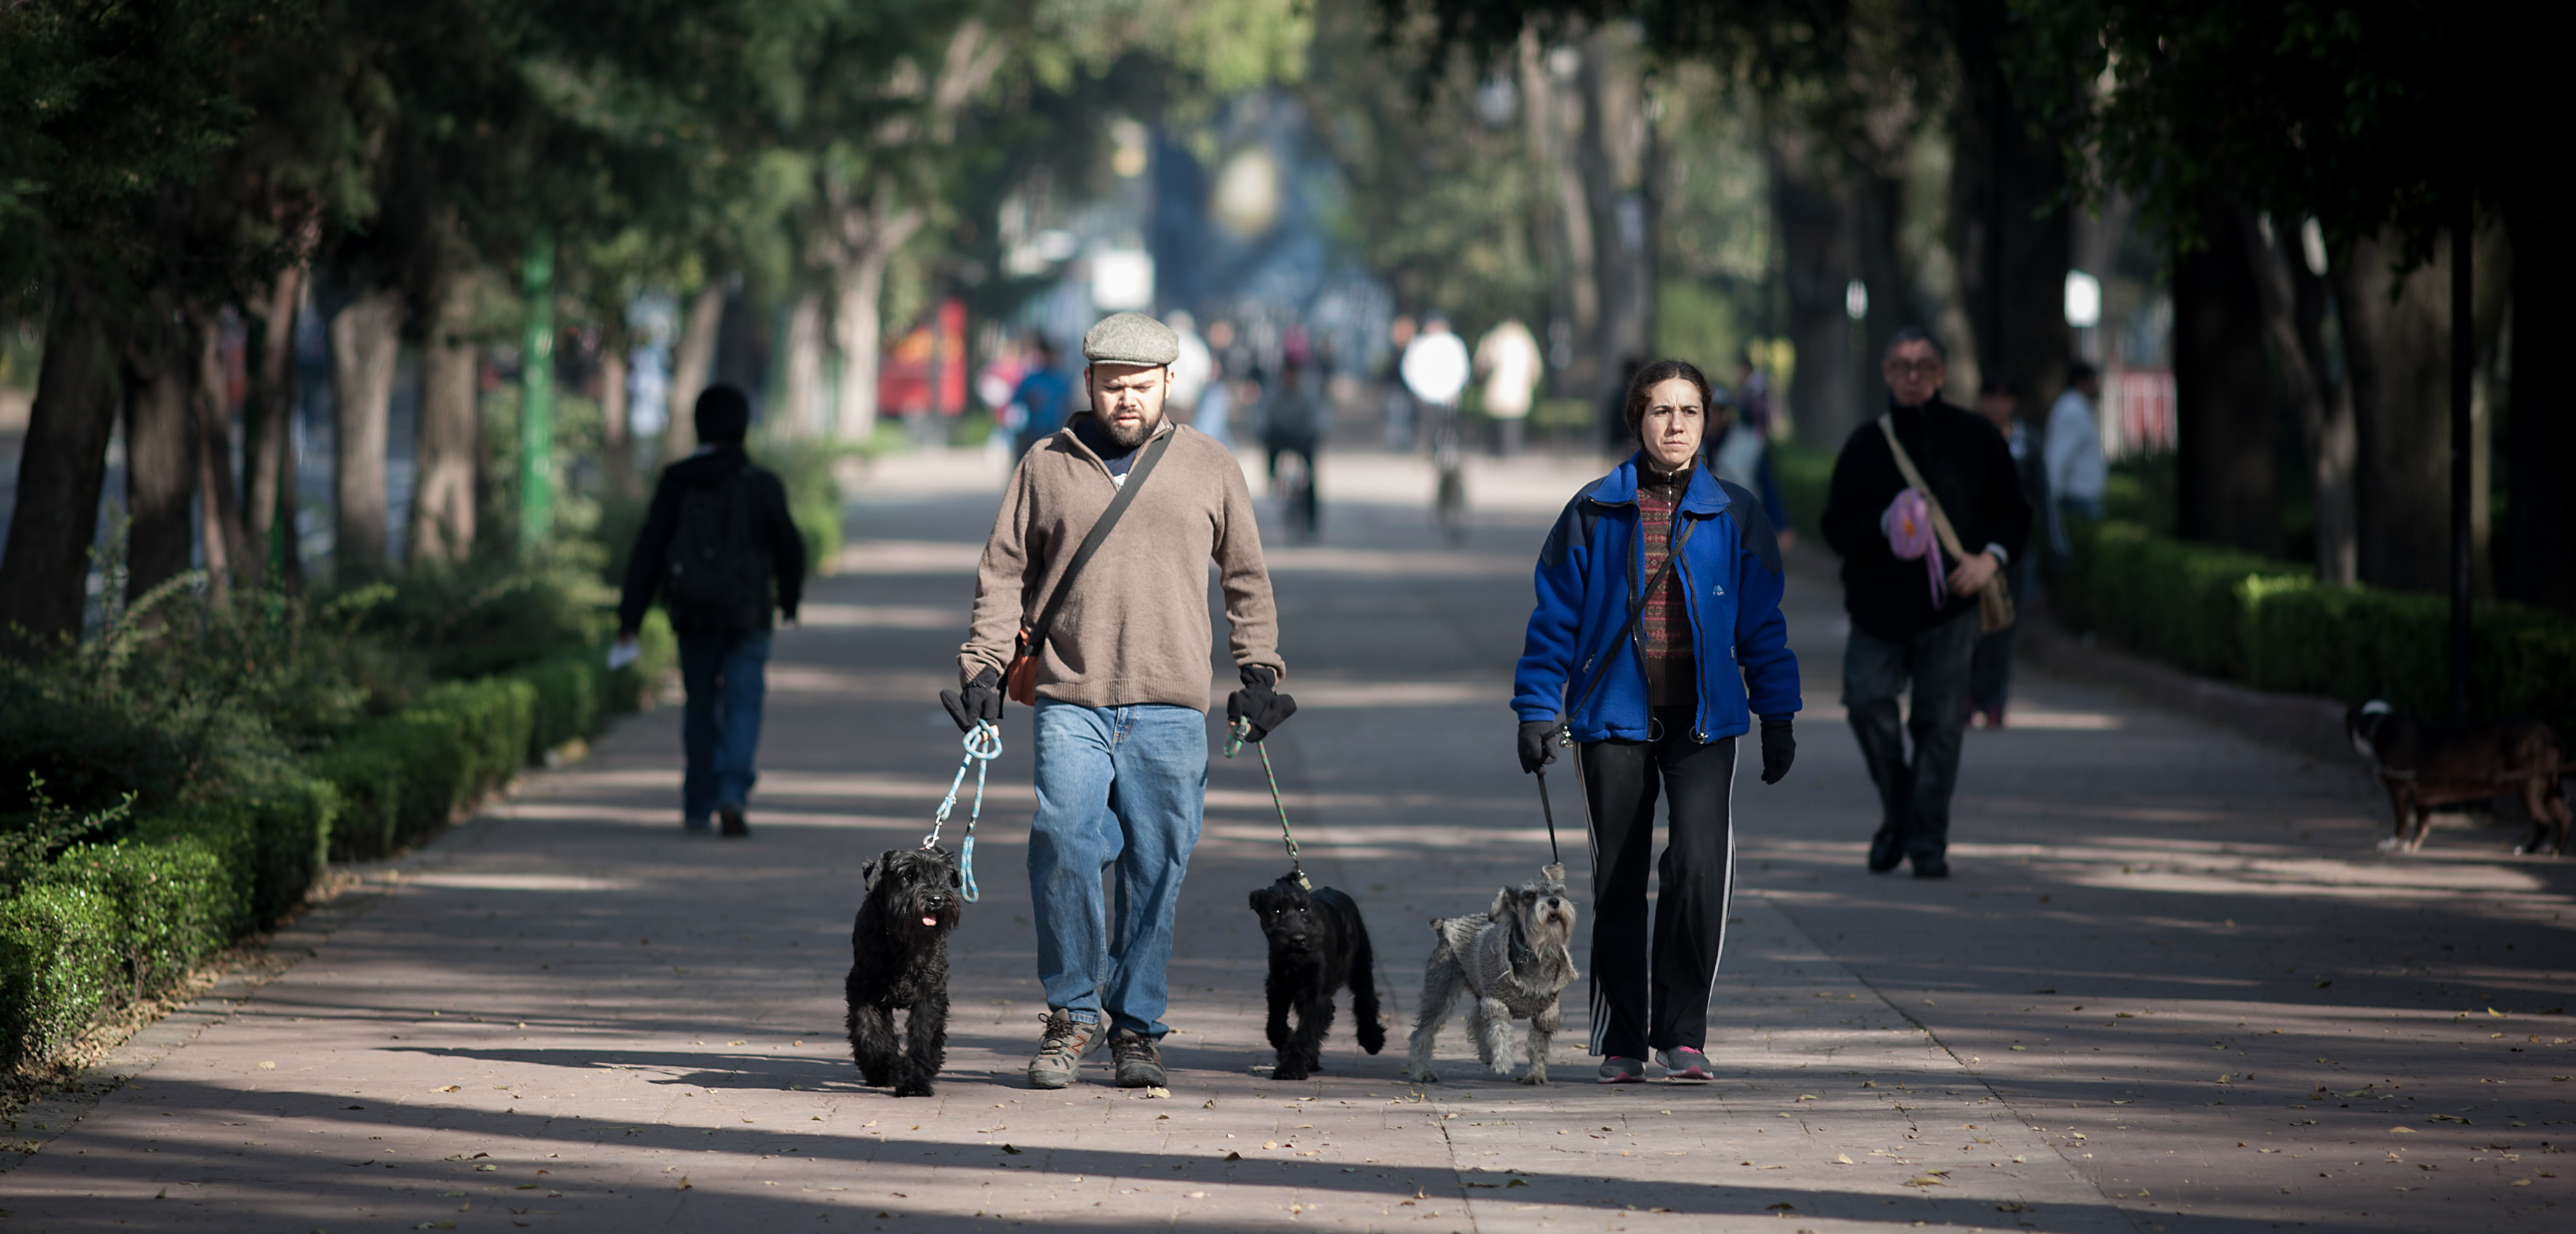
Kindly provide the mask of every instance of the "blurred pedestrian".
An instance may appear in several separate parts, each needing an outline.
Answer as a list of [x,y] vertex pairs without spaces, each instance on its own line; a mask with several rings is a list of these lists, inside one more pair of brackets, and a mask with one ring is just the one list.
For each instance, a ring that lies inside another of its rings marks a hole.
[[776,475],[751,463],[744,448],[751,411],[745,394],[730,385],[714,385],[700,393],[693,410],[697,451],[663,469],[629,561],[619,608],[617,647],[627,657],[634,653],[646,612],[658,598],[676,634],[684,688],[682,821],[686,831],[705,832],[718,817],[724,837],[747,837],[746,802],[757,778],[756,764],[774,612],[794,625],[806,567],[804,544],[788,512],[784,485]]
[[[1210,637],[1208,564],[1216,563],[1242,688],[1229,697],[1228,713],[1256,743],[1294,712],[1294,701],[1274,689],[1285,669],[1276,649],[1277,611],[1243,472],[1231,454],[1164,414],[1178,341],[1167,326],[1139,313],[1117,313],[1096,324],[1083,340],[1088,408],[1020,460],[981,557],[969,635],[958,653],[960,687],[940,699],[962,731],[1001,718],[1005,692],[1034,708],[1036,811],[1028,851],[1038,974],[1049,1008],[1040,1048],[1026,1069],[1032,1088],[1062,1089],[1076,1082],[1081,1060],[1105,1029],[1119,1087],[1146,1088],[1169,1082],[1159,1056],[1177,900],[1205,810]],[[1103,873],[1115,869],[1115,913],[1103,895]]]
[[[2019,416],[2008,376],[1999,371],[1984,377],[1977,411],[2004,436],[2024,497],[2033,510],[2046,509],[2044,461]],[[2017,624],[1981,634],[1975,647],[1969,678],[1969,708],[1972,722],[1981,720],[1988,729],[2005,727]],[[2012,558],[2003,571],[2017,606],[2031,590],[2038,553],[2024,552]]]
[[[1714,1073],[1704,1053],[1710,996],[1727,923],[1734,861],[1731,802],[1740,738],[1761,716],[1762,781],[1777,784],[1794,761],[1793,716],[1801,708],[1798,669],[1779,606],[1785,579],[1769,521],[1748,490],[1715,477],[1701,454],[1712,392],[1702,372],[1684,361],[1664,360],[1640,367],[1626,394],[1625,422],[1642,443],[1638,452],[1569,501],[1541,550],[1536,569],[1537,597],[1516,674],[1517,753],[1524,771],[1541,773],[1563,740],[1572,739],[1594,834],[1591,1052],[1603,1056],[1602,1083],[1642,1082],[1651,1051],[1670,1080],[1708,1081]],[[1664,854],[1653,863],[1656,802],[1668,800]],[[1646,894],[1650,863],[1658,870],[1651,929]]]
[[1020,409],[1015,428],[1014,457],[1024,457],[1030,448],[1062,428],[1069,414],[1072,395],[1072,378],[1062,370],[1060,352],[1053,340],[1041,336],[1036,343],[1034,362],[1013,393],[1013,404]]
[[[1844,659],[1842,702],[1882,803],[1882,822],[1868,849],[1867,869],[1882,874],[1911,859],[1917,878],[1945,878],[1949,815],[1968,703],[1968,674],[1980,630],[1978,593],[2026,544],[2032,516],[2003,438],[1987,420],[1938,399],[1946,374],[1946,352],[1938,340],[1916,327],[1895,333],[1880,369],[1890,391],[1884,414],[1853,431],[1836,459],[1823,520],[1824,538],[1840,556],[1851,624]],[[1945,515],[1967,559],[1948,564],[1930,525],[1936,514]],[[1930,490],[1910,486],[1893,448],[1900,446]],[[1911,681],[1911,717],[1901,721],[1898,697]]]
[[1193,315],[1186,311],[1175,311],[1166,318],[1166,324],[1173,330],[1178,342],[1177,356],[1172,366],[1173,378],[1169,404],[1195,426],[1194,415],[1203,393],[1214,375],[1215,362],[1207,343],[1196,333]]
[[1294,531],[1310,538],[1318,528],[1317,451],[1327,423],[1324,401],[1306,387],[1303,364],[1295,359],[1284,359],[1276,387],[1263,399],[1261,433],[1267,456],[1267,473],[1275,488],[1280,485],[1282,456],[1292,456],[1291,480],[1282,496],[1285,513]]
[[1484,413],[1496,421],[1499,429],[1498,453],[1508,458],[1520,453],[1526,420],[1532,408],[1534,393],[1541,376],[1541,353],[1533,334],[1515,317],[1496,326],[1480,339],[1474,354],[1474,370],[1485,378],[1481,393]]
[[2099,375],[2092,366],[2079,360],[2069,366],[2067,388],[2050,408],[2045,441],[2045,488],[2053,499],[2047,507],[2050,547],[2061,559],[2072,551],[2065,529],[2065,515],[2072,514],[2095,520],[2102,518],[2107,477],[2098,424]]

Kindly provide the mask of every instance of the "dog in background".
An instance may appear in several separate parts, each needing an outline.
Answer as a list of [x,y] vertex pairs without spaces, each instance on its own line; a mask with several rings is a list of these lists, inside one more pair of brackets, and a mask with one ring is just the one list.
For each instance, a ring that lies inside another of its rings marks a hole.
[[2347,711],[2347,735],[2388,791],[2395,817],[2395,833],[2379,847],[2413,853],[2424,844],[2431,807],[2517,795],[2534,824],[2530,836],[2516,852],[2563,854],[2570,834],[2571,813],[2561,776],[2564,770],[2557,734],[2538,719],[2515,718],[2465,725],[2423,723],[2397,714],[2386,702],[2374,700]]
[[[1386,1041],[1375,984],[1373,948],[1357,905],[1347,894],[1329,887],[1305,887],[1294,870],[1248,897],[1268,942],[1267,1035],[1276,1052],[1274,1080],[1303,1080],[1321,1068],[1321,1043],[1334,1017],[1334,996],[1345,984],[1351,990],[1357,1040],[1368,1054],[1378,1054]],[[1288,1018],[1293,1008],[1298,1022],[1292,1031]]]
[[1497,1076],[1510,1077],[1511,1020],[1528,1019],[1526,1084],[1547,1084],[1548,1051],[1561,1021],[1559,994],[1579,977],[1569,946],[1578,913],[1555,866],[1546,880],[1500,889],[1490,908],[1482,914],[1434,920],[1430,923],[1438,941],[1427,965],[1419,1016],[1410,1038],[1410,1077],[1419,1082],[1437,1082],[1432,1060],[1437,1035],[1462,995],[1474,997],[1468,1016],[1481,1061]]
[[[891,1086],[896,1097],[932,1096],[932,1081],[944,1063],[949,1006],[947,940],[960,919],[962,882],[954,856],[942,848],[889,850],[863,868],[865,895],[852,928],[853,964],[846,981],[847,1027],[857,1066],[868,1086]],[[893,1020],[897,1009],[909,1011],[899,1036]]]

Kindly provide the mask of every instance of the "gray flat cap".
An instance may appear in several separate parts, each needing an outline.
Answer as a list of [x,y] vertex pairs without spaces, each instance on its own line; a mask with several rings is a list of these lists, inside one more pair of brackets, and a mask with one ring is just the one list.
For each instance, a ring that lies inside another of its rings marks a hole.
[[1169,365],[1177,359],[1179,352],[1178,337],[1172,329],[1152,317],[1136,312],[1120,312],[1103,319],[1087,332],[1083,341],[1083,353],[1087,362],[1136,365]]

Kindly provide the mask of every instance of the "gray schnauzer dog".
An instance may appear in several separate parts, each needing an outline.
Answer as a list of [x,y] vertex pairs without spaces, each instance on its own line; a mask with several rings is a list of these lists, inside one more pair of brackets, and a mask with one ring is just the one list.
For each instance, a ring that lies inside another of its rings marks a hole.
[[1544,881],[1502,888],[1486,913],[1434,920],[1430,924],[1439,941],[1427,964],[1419,1017],[1410,1039],[1409,1075],[1418,1082],[1437,1082],[1432,1059],[1437,1036],[1462,994],[1474,998],[1468,1016],[1481,1061],[1497,1076],[1510,1077],[1511,1020],[1529,1019],[1525,1084],[1548,1083],[1547,1060],[1552,1037],[1560,1025],[1559,994],[1579,976],[1569,947],[1578,912],[1566,893],[1561,867],[1549,866]]
[[[962,905],[958,867],[951,853],[935,848],[887,851],[863,869],[866,894],[853,926],[853,964],[846,981],[847,1029],[857,1065],[869,1086],[891,1086],[896,1097],[933,1095],[932,1081],[944,1063],[949,1006],[947,940],[957,923]],[[899,1037],[894,1022],[894,1011],[910,1012]]]
[[[1250,894],[1249,900],[1268,941],[1267,1035],[1276,1052],[1273,1079],[1302,1081],[1321,1068],[1320,1044],[1334,1018],[1334,995],[1346,984],[1351,991],[1357,1040],[1368,1054],[1379,1054],[1385,1042],[1370,939],[1357,906],[1347,894],[1330,887],[1303,887],[1293,872]],[[1287,1017],[1294,1008],[1298,1025],[1291,1031]]]

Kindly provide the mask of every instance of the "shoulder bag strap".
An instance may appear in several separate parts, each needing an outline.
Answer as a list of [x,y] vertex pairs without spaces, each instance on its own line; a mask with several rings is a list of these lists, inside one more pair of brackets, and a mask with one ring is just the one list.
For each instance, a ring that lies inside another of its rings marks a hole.
[[1033,627],[1026,653],[1034,656],[1045,644],[1052,624],[1066,599],[1075,580],[1131,504],[1178,430],[1177,426],[1148,445],[1112,500],[1081,542]]
[[1943,547],[1955,560],[1964,562],[1969,555],[1963,548],[1938,499],[1898,440],[1889,415],[1883,414],[1876,421],[1885,436],[1899,470],[1910,485],[1923,493],[1936,534]]
[[1686,542],[1696,523],[1690,520],[1684,520],[1671,554],[1650,578],[1644,587],[1632,600],[1628,619],[1619,636],[1606,646],[1602,660],[1590,680],[1564,713],[1569,722],[1606,678],[1610,667],[1608,657],[1624,647],[1635,633],[1641,621],[1644,603],[1674,570]]

